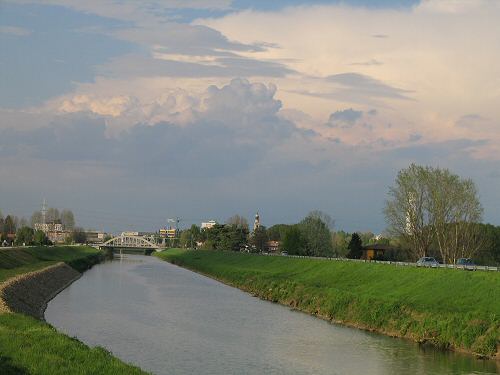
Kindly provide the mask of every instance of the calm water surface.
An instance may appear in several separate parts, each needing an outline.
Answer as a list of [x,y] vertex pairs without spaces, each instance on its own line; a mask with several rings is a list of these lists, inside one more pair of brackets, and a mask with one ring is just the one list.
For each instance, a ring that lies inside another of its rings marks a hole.
[[48,304],[45,316],[48,322],[70,336],[74,336],[91,346],[103,346],[119,358],[157,374],[385,374],[495,374],[499,369],[494,361],[479,361],[467,356],[420,349],[418,345],[403,340],[390,338],[353,329],[337,326],[282,306],[263,301],[213,280],[151,257],[127,255],[123,258],[95,266]]

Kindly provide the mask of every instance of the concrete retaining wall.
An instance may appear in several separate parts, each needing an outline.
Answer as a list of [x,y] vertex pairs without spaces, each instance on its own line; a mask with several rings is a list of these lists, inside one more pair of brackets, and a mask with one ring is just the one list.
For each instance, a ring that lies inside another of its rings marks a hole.
[[21,313],[32,316],[39,319],[44,319],[44,312],[48,302],[69,285],[80,277],[80,273],[64,263],[61,262],[43,269],[16,276],[0,284],[0,312],[12,312]]

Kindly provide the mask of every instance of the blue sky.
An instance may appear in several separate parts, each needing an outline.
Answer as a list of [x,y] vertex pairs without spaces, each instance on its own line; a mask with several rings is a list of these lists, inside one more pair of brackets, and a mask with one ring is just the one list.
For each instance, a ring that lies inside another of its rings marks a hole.
[[265,225],[298,222],[311,210],[320,209],[335,217],[337,229],[383,231],[386,226],[382,211],[386,194],[398,171],[413,162],[444,167],[477,182],[485,210],[485,220],[500,225],[499,120],[500,55],[498,49],[500,5],[485,1],[293,1],[206,0],[201,1],[25,0],[0,3],[0,167],[2,196],[10,198],[0,202],[0,210],[28,217],[45,197],[52,206],[73,209],[82,226],[113,231],[128,229],[156,230],[171,216],[183,217],[185,226],[212,218],[221,221],[236,213],[250,218],[259,210]]

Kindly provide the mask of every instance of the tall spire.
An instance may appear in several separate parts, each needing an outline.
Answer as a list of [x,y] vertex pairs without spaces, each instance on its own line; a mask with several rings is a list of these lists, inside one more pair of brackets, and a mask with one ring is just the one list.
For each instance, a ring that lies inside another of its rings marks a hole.
[[261,227],[260,226],[260,218],[258,212],[257,212],[255,216],[254,226],[253,231],[255,232],[257,228]]

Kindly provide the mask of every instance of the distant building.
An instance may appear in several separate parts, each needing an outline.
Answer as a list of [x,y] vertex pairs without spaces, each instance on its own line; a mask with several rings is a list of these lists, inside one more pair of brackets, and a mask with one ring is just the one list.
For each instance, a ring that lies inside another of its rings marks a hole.
[[85,230],[86,238],[87,242],[92,243],[103,243],[107,233],[100,231],[87,230],[86,232]]
[[372,244],[374,245],[369,245],[363,246],[361,259],[368,260],[380,260],[384,259],[385,253],[394,249],[393,247],[387,245],[377,244]]
[[64,228],[60,220],[57,220],[51,223],[35,223],[34,225],[34,229],[37,230],[41,230],[45,233],[52,232],[60,232],[64,231]]
[[257,231],[255,230],[260,227],[260,217],[258,213],[256,213],[254,223],[253,232]]
[[165,238],[176,238],[178,233],[177,229],[173,228],[166,229],[164,228],[162,229],[160,229],[159,232],[160,237]]
[[53,243],[65,243],[67,239],[71,236],[71,232],[70,231],[66,231],[62,230],[64,231],[50,231],[46,233],[48,239]]
[[271,240],[266,242],[265,247],[268,252],[273,253],[278,252],[280,247],[280,242]]
[[209,229],[215,226],[218,223],[214,220],[211,220],[207,222],[202,222],[201,225],[201,229]]
[[60,220],[56,220],[50,223],[34,223],[34,229],[43,231],[46,235],[49,240],[54,243],[64,243],[71,235],[71,231],[67,231],[64,227]]

